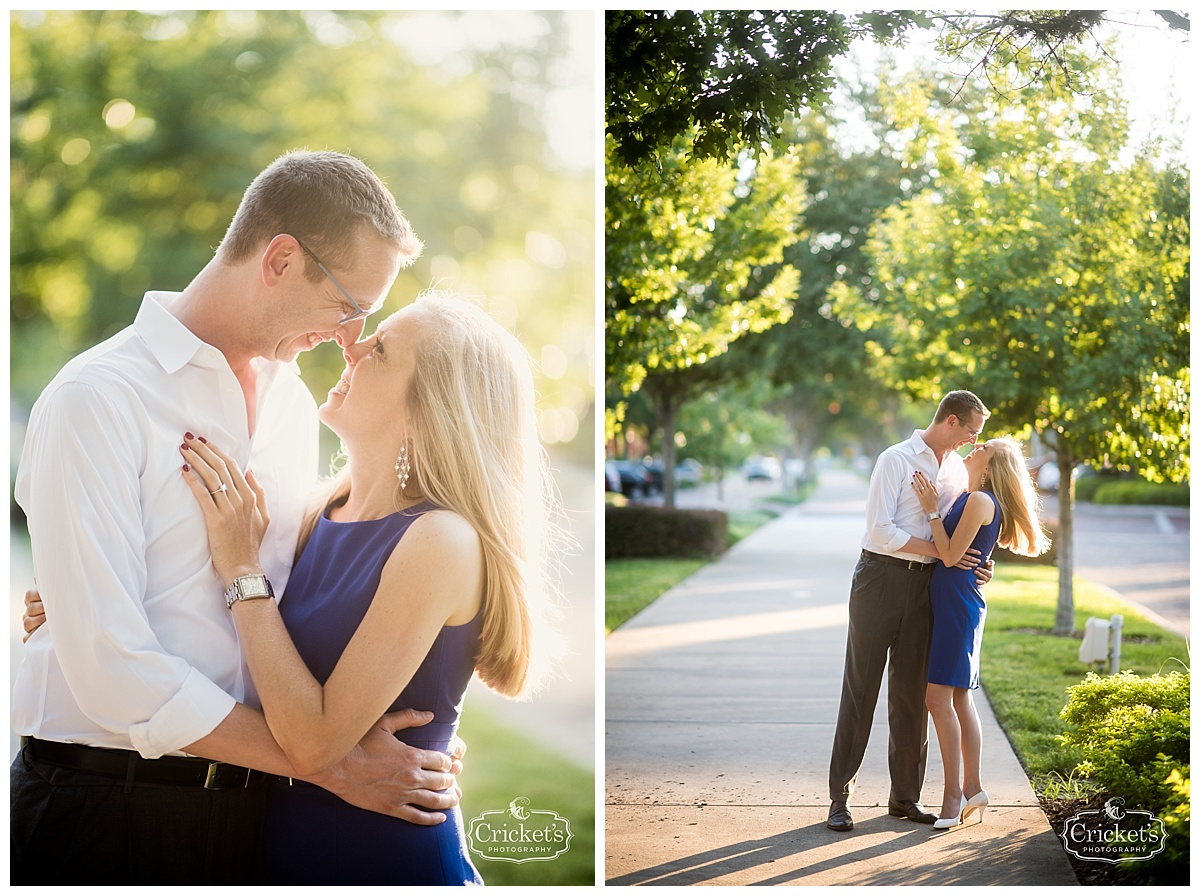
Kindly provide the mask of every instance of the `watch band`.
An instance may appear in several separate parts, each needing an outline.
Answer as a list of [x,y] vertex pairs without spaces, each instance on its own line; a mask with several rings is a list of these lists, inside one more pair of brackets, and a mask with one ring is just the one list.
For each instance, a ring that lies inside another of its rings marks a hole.
[[274,597],[273,588],[265,575],[261,574],[238,576],[225,591],[225,597],[228,609],[232,609],[233,604],[238,601],[250,600]]
[[941,514],[937,511],[933,511],[928,514],[928,521],[931,522],[938,519],[941,519]]

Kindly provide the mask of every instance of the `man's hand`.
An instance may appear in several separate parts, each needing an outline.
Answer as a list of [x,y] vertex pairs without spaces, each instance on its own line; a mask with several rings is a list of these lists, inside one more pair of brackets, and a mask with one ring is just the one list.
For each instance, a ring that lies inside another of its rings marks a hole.
[[40,597],[40,592],[35,588],[26,591],[24,598],[25,610],[22,621],[25,634],[22,639],[23,643],[27,641],[34,631],[46,622],[45,610]]
[[974,570],[979,566],[981,555],[977,549],[972,548],[968,548],[954,568],[965,570]]
[[310,780],[355,806],[423,825],[435,825],[447,820],[444,812],[457,806],[461,796],[456,779],[462,768],[461,759],[467,747],[456,737],[451,745],[453,755],[408,746],[394,737],[394,731],[424,725],[433,719],[432,713],[408,709],[384,715],[340,763],[331,770]]
[[975,572],[978,585],[981,587],[987,584],[992,579],[994,570],[994,561],[990,560],[985,564],[982,564],[976,567]]

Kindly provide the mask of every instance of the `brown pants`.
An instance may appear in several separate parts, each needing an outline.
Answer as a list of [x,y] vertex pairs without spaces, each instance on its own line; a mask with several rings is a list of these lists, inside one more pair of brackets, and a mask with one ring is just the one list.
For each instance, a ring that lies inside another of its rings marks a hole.
[[930,570],[911,570],[862,556],[856,566],[850,594],[849,625],[841,699],[830,764],[829,789],[831,801],[849,802],[866,750],[885,665],[888,670],[889,765],[892,800],[919,800],[924,780],[928,742],[928,718],[925,696],[932,623],[929,594]]

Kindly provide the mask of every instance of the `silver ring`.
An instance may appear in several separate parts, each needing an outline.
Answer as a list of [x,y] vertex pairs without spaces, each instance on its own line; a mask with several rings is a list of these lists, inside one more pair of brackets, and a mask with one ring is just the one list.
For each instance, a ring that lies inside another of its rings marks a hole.
[[214,490],[210,490],[210,495],[214,495],[218,493],[227,492],[228,488],[227,484],[222,483],[220,487]]

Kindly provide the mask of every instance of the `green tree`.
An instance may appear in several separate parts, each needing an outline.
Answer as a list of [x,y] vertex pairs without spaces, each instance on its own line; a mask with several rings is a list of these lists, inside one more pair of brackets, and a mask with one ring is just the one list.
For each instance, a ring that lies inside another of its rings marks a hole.
[[[985,90],[964,92],[952,109],[919,76],[905,82],[889,97],[890,108],[910,159],[930,165],[934,180],[928,189],[885,213],[867,247],[877,274],[870,288],[835,285],[838,315],[884,334],[868,344],[882,373],[917,397],[932,399],[950,385],[970,384],[994,411],[992,427],[1033,428],[1050,444],[1064,473],[1083,461],[1133,468],[1151,480],[1185,480],[1189,475],[1189,264],[1186,172],[1160,166],[1151,147],[1127,167],[1115,162],[1128,137],[1124,105],[1112,88],[1111,62],[1072,59],[1068,63],[1085,78],[1086,99],[1053,84],[1010,93],[1008,102]],[[1055,630],[1064,634],[1073,629],[1073,480],[1066,474],[1060,479],[1059,602]],[[1028,58],[1011,56],[1007,71],[1017,83],[1027,80]]]
[[[665,435],[663,441],[664,467],[673,471],[674,415],[688,392],[685,371],[723,353],[737,338],[787,319],[798,279],[794,268],[778,265],[784,247],[796,238],[804,197],[793,157],[764,157],[739,169],[713,160],[691,161],[683,141],[664,159],[662,172],[624,167],[612,157],[611,139],[606,176],[605,302],[606,312],[605,347],[606,377],[621,393],[636,391],[653,371],[652,395]],[[665,499],[669,507],[674,495],[669,471]]]
[[764,380],[739,383],[735,382],[706,388],[682,405],[678,417],[678,440],[682,442],[680,452],[717,471],[718,493],[722,487],[726,471],[738,468],[751,454],[771,454],[786,450],[792,439],[787,422],[783,417],[766,409],[771,403],[770,388]]
[[[1073,84],[1082,55],[1075,53],[1101,25],[1112,22],[1102,10],[1028,10],[993,13],[943,13],[912,11],[876,11],[848,14],[831,10],[644,11],[618,10],[605,12],[606,127],[622,163],[634,165],[653,160],[677,138],[695,129],[694,153],[701,157],[729,157],[779,141],[786,117],[826,105],[833,82],[832,62],[846,53],[855,38],[869,36],[882,43],[900,43],[912,28],[936,29],[941,50],[970,64],[972,73],[984,76],[1003,70],[1011,53],[1022,52],[1033,62],[1027,73],[1031,80],[1044,81],[1060,77]],[[1188,12],[1155,11],[1173,30],[1190,30]]]

